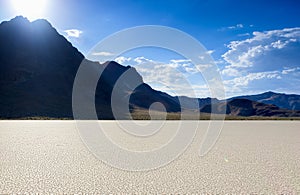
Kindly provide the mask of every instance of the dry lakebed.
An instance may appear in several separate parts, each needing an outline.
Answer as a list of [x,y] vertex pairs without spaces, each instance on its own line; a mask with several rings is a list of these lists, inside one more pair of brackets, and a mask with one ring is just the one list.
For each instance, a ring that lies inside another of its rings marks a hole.
[[[181,194],[185,193],[194,194],[300,194],[300,121],[225,121],[220,135],[215,145],[205,156],[198,156],[199,148],[210,121],[186,121],[186,128],[189,128],[188,123],[199,123],[194,139],[187,149],[177,159],[162,167],[146,171],[129,171],[116,168],[98,159],[86,146],[82,140],[75,121],[0,121],[0,194],[25,193],[56,194],[97,194],[120,193]],[[145,138],[135,137],[123,132],[116,121],[98,121],[104,124],[106,133],[117,143],[131,150],[135,149],[144,150],[155,148],[168,141],[170,135],[179,121],[167,121],[162,128],[162,132],[155,133],[153,141],[150,137]]]

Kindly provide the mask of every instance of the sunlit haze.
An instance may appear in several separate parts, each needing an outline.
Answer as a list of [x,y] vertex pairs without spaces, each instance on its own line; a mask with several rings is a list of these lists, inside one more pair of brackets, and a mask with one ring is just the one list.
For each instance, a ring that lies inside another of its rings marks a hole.
[[11,4],[12,8],[11,8],[15,13],[17,15],[22,15],[26,16],[29,20],[33,20],[45,17],[45,15],[44,15],[47,4],[47,0],[11,0]]

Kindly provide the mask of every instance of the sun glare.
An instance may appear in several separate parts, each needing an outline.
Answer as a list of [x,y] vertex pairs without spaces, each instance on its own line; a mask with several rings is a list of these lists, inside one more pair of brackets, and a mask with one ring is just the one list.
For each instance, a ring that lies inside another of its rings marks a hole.
[[47,0],[11,0],[12,7],[16,15],[22,15],[30,20],[34,20],[39,18],[43,18],[45,11]]

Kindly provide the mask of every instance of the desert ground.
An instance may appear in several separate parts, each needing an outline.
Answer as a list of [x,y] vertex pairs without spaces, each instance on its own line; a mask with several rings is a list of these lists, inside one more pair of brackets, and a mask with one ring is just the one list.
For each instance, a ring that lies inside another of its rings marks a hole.
[[[99,160],[90,152],[82,141],[74,121],[0,121],[0,194],[24,193],[59,194],[76,194],[141,193],[162,194],[169,193],[176,194],[180,193],[209,194],[300,194],[300,121],[225,121],[220,137],[210,152],[201,158],[198,154],[200,145],[210,121],[200,121],[195,138],[192,143],[183,154],[167,165],[153,170],[145,171],[128,171],[115,168]],[[135,141],[128,135],[121,134],[115,121],[102,121],[107,130],[107,134],[116,142],[129,149],[137,148],[144,150],[155,147],[165,142],[169,133],[174,130],[168,127],[176,125],[177,121],[168,121],[164,132],[153,135],[156,141],[139,138]]]

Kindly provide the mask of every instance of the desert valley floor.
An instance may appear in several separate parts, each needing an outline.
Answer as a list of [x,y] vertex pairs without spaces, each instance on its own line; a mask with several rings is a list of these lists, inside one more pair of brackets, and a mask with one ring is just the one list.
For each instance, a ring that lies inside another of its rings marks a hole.
[[[114,168],[97,159],[85,146],[80,137],[74,121],[0,121],[0,194],[13,193],[73,194],[96,193],[157,193],[161,194],[166,193],[179,194],[188,193],[231,194],[300,194],[300,121],[225,121],[221,135],[211,151],[203,157],[198,156],[199,146],[201,142],[209,121],[201,121],[193,142],[181,156],[166,166],[154,170],[138,172],[127,171]],[[102,121],[112,129],[110,133],[115,139],[125,146],[131,148],[135,143],[128,137],[119,135],[114,121]],[[165,142],[163,132],[159,139]],[[147,148],[147,141],[140,146]],[[179,121],[169,121],[170,125]]]

